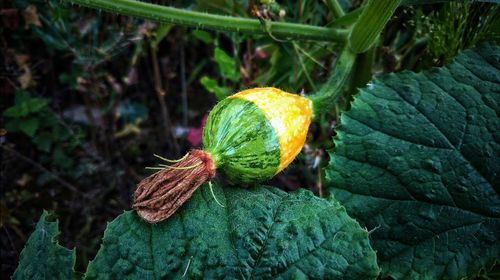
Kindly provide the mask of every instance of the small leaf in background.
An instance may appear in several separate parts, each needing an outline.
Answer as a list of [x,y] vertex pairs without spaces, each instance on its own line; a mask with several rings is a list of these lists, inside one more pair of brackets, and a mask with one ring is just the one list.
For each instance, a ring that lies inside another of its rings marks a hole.
[[205,31],[199,30],[193,30],[191,33],[194,37],[203,42],[206,44],[210,44],[213,43],[214,40],[210,33]]
[[17,90],[15,96],[15,105],[18,105],[22,103],[26,102],[31,99],[31,97],[28,91],[24,90]]
[[37,135],[32,139],[33,143],[37,146],[37,148],[43,151],[48,152],[50,151],[52,143],[52,139],[53,137],[51,133],[47,132],[41,132],[41,133]]
[[3,116],[8,117],[14,118],[18,118],[27,116],[32,113],[36,113],[48,105],[48,100],[44,98],[36,98],[30,97],[29,93],[25,91],[20,91],[16,93],[15,100],[15,105],[6,109],[3,113]]
[[52,157],[53,164],[58,167],[65,168],[69,168],[74,164],[74,160],[68,156],[63,148],[59,146],[56,146],[54,150]]
[[218,85],[217,81],[206,76],[203,76],[200,80],[200,82],[208,92],[213,93],[216,97],[218,101],[220,101],[224,99],[231,93],[231,89],[227,87],[222,87]]
[[346,207],[347,211],[373,232],[370,236],[384,275],[398,279],[463,279],[476,276],[483,270],[488,270],[500,258],[500,158],[500,145],[499,141],[500,121],[498,114],[500,107],[500,47],[492,45],[484,45],[476,49],[463,52],[450,64],[445,67],[417,73],[407,72],[382,75],[355,97],[351,111],[342,114],[341,125],[338,129],[330,164],[326,169],[327,183],[336,198]]
[[54,127],[53,125],[52,133],[53,137],[57,139],[62,141],[69,140],[72,138],[72,134],[71,133],[66,127],[59,125],[55,125]]
[[32,113],[35,113],[46,107],[48,103],[49,103],[47,99],[43,98],[32,98],[22,103],[11,107],[4,111],[3,115],[6,117],[10,117],[15,118],[24,117]]
[[57,239],[59,233],[58,226],[58,222],[51,222],[47,221],[48,214],[44,211],[34,231],[29,238],[23,251],[21,252],[19,264],[12,278],[13,280],[28,279],[74,279],[76,275],[73,269],[76,257],[75,250],[70,250],[59,245]]
[[259,186],[247,189],[214,186],[215,195],[226,207],[221,207],[216,203],[206,184],[195,192],[193,196],[174,216],[163,222],[152,225],[140,219],[134,211],[127,211],[111,222],[105,232],[102,245],[95,259],[89,264],[85,279],[182,279],[273,279],[303,279],[309,277],[313,279],[375,279],[379,272],[374,252],[368,243],[368,232],[346,214],[345,209],[333,199],[329,201],[314,196],[311,192],[303,190],[289,194],[275,188]]
[[47,106],[49,102],[48,103],[48,99],[42,98],[32,98],[27,102],[25,103],[29,110],[29,113],[34,113],[39,112],[39,111]]
[[16,123],[19,127],[19,129],[27,135],[31,137],[33,137],[39,127],[39,120],[35,117],[28,117],[30,118],[25,118],[18,120],[20,121]]
[[222,76],[234,82],[236,82],[240,80],[240,75],[239,70],[238,70],[236,61],[220,48],[216,47],[214,51],[214,58],[219,67]]
[[5,129],[8,133],[19,132],[20,132],[20,128],[19,130],[20,125],[19,124],[21,120],[17,118],[15,119],[7,120],[5,123]]

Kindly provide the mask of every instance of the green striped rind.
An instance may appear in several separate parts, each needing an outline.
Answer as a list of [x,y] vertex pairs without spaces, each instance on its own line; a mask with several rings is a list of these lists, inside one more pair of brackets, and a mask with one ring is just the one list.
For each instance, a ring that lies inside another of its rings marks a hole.
[[266,180],[274,176],[280,163],[280,150],[279,141],[273,127],[259,108],[251,102],[246,100],[235,98],[231,98],[219,102],[210,113],[205,127],[203,133],[203,142],[204,150],[212,155],[217,167],[217,172],[222,172],[225,177],[233,183],[253,183]]

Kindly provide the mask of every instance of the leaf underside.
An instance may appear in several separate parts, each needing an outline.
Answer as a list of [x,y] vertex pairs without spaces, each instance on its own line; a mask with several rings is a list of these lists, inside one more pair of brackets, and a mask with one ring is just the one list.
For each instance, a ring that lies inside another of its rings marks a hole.
[[444,67],[418,73],[406,72],[382,75],[357,95],[350,111],[343,114],[335,141],[335,149],[330,155],[332,160],[326,170],[327,181],[331,192],[347,209],[348,213],[369,229],[375,229],[371,235],[372,245],[377,252],[383,275],[388,275],[398,279],[459,279],[476,275],[484,268],[489,268],[500,256],[500,183],[500,122],[498,114],[500,110],[500,49],[493,45],[483,45],[475,49],[463,52],[450,64]]
[[244,189],[215,187],[215,194],[226,208],[219,207],[205,185],[173,216],[160,224],[150,225],[138,218],[135,212],[125,212],[109,224],[103,239],[103,244],[96,257],[89,265],[86,275],[86,279],[179,279],[183,277],[187,279],[265,279],[315,278],[371,279],[376,277],[379,271],[374,253],[369,244],[367,231],[362,229],[357,222],[350,218],[338,202],[321,199],[304,190],[294,194],[288,194],[273,188],[259,187]]

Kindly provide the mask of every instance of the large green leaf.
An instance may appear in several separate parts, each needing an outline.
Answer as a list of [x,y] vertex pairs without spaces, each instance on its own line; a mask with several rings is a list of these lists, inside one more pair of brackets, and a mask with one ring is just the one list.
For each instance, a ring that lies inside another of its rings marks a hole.
[[57,242],[57,237],[59,233],[58,228],[58,222],[51,222],[47,221],[47,212],[44,212],[36,226],[35,230],[28,240],[26,245],[21,253],[19,265],[11,279],[62,279],[75,279],[77,276],[73,269],[75,261],[75,250],[70,250],[61,246]]
[[383,275],[390,275],[397,279],[459,279],[477,274],[481,269],[490,267],[500,256],[500,121],[498,116],[500,109],[500,50],[498,46],[484,45],[476,49],[463,52],[448,66],[416,74],[409,72],[382,75],[357,95],[350,111],[343,114],[335,140],[336,148],[331,154],[331,161],[326,173],[329,186],[334,195],[347,209],[348,213],[358,219],[369,229],[373,229],[371,236],[374,248],[377,252]]
[[109,224],[104,235],[103,244],[94,260],[89,265],[86,275],[87,279],[185,279],[264,279],[302,279],[307,278],[322,279],[374,279],[379,273],[374,252],[369,245],[367,231],[361,228],[358,223],[347,215],[344,208],[337,202],[324,200],[314,196],[309,191],[300,191],[294,194],[288,194],[274,188],[257,187],[248,189],[226,188],[215,187],[215,195],[226,207],[219,207],[205,185],[172,217],[158,225],[150,225],[139,218],[135,212],[126,212]]

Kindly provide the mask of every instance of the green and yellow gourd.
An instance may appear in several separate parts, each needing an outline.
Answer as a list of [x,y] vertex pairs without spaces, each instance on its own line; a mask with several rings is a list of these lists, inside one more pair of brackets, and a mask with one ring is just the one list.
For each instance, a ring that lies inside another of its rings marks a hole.
[[215,165],[224,175],[228,179],[234,183],[253,183],[263,181],[272,177],[288,166],[301,150],[305,142],[312,117],[312,110],[310,100],[297,95],[285,92],[275,88],[255,88],[240,92],[227,98],[216,105],[209,115],[203,133],[203,149],[212,156]]
[[211,180],[216,173],[220,173],[231,182],[240,185],[247,185],[263,181],[271,178],[289,165],[301,150],[305,142],[312,117],[312,105],[309,99],[274,88],[267,87],[250,89],[235,94],[219,102],[209,114],[203,133],[203,150],[194,150],[180,160],[169,162],[175,162],[172,166],[162,165],[161,170],[140,182],[134,196],[134,207],[139,215],[147,221],[152,223],[156,223],[169,217],[188,199],[200,185]]

